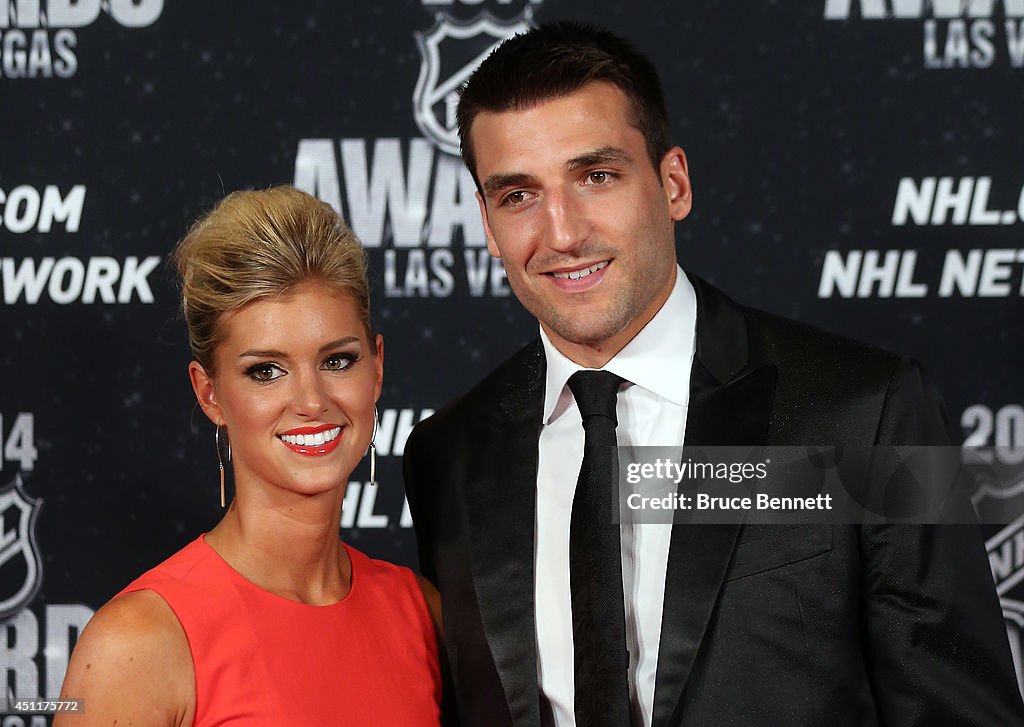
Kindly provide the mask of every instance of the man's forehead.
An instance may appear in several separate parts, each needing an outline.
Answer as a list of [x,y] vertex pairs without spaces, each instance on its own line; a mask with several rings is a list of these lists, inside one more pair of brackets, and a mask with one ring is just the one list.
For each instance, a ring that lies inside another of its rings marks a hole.
[[471,136],[482,120],[492,125],[513,125],[517,123],[529,123],[532,119],[541,118],[549,114],[562,115],[571,109],[589,108],[593,111],[599,111],[606,118],[628,123],[632,122],[634,114],[633,104],[627,94],[617,86],[605,81],[593,81],[572,92],[550,96],[502,110],[481,109],[476,115],[470,130]]
[[528,108],[505,111],[482,111],[474,121],[470,133],[476,159],[477,173],[482,178],[495,173],[507,174],[520,173],[538,165],[569,170],[594,162],[629,161],[635,154],[633,147],[644,148],[643,136],[633,121],[623,94],[616,88],[607,84],[591,84],[580,91],[536,104]]

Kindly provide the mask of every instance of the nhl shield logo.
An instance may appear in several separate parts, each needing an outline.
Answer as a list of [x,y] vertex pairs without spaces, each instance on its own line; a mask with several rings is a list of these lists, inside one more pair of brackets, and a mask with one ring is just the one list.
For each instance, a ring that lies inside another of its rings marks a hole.
[[1024,694],[1024,621],[1024,602],[1014,595],[1024,581],[1024,515],[1016,521],[1006,526],[987,541],[986,545],[996,587],[1007,628],[1007,633],[1019,686]]
[[30,499],[22,489],[20,477],[0,491],[0,621],[19,611],[30,602],[40,587],[42,578],[42,564],[35,538],[35,523],[43,501]]
[[962,448],[962,468],[967,482],[971,483],[971,500],[982,522],[998,522],[1009,523],[1024,515],[1024,452],[1019,453],[1006,447],[966,447]]
[[1008,636],[1020,691],[1024,696],[1024,664],[1021,663],[1024,656],[1024,639],[1021,638],[1024,631],[1024,602],[1002,598],[1001,603],[1003,611],[1003,615],[1007,625]]
[[458,99],[458,89],[495,47],[507,38],[530,29],[528,11],[518,18],[510,21],[499,20],[486,13],[469,23],[461,23],[442,14],[438,14],[435,26],[429,32],[415,34],[421,57],[421,66],[413,97],[414,119],[421,132],[445,153],[459,156],[459,143],[455,116]]

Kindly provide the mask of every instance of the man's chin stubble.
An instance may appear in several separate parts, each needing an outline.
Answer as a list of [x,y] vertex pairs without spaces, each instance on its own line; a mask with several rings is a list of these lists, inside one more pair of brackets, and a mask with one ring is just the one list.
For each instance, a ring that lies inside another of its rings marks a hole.
[[606,342],[621,333],[629,324],[632,317],[608,315],[604,321],[596,322],[590,325],[583,324],[577,319],[573,319],[558,315],[549,317],[548,327],[561,338],[575,345],[591,347],[596,347]]

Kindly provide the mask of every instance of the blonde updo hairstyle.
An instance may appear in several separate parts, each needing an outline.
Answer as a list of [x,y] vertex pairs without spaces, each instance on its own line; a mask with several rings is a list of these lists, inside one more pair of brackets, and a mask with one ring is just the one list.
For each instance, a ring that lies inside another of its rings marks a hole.
[[254,301],[284,296],[303,283],[320,282],[352,297],[371,344],[368,350],[375,355],[370,324],[370,306],[365,257],[361,243],[334,209],[310,195],[292,187],[280,186],[264,190],[234,192],[225,197],[211,211],[196,221],[174,251],[173,260],[181,281],[181,301],[193,356],[211,376],[214,372],[214,353],[223,336],[220,324],[221,317]]

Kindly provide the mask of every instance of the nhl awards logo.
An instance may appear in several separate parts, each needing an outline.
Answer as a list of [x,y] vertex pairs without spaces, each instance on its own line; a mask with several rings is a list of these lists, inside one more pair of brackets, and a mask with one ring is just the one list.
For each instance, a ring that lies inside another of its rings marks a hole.
[[1011,597],[1024,579],[1024,516],[1004,528],[987,541],[986,545],[1006,628],[1019,686],[1024,694],[1024,602],[1018,598]]
[[43,501],[31,499],[24,493],[20,476],[0,491],[0,622],[19,611],[33,599],[41,584],[42,576],[42,564],[38,547],[35,540],[35,524]]
[[420,73],[413,93],[413,109],[415,122],[423,134],[444,152],[456,156],[460,153],[455,114],[458,102],[458,89],[497,45],[509,37],[530,30],[531,13],[528,7],[519,18],[506,21],[498,19],[485,12],[472,22],[462,22],[442,14],[437,14],[435,26],[425,33],[414,34],[421,57]]
[[[965,444],[961,450],[961,475],[968,485],[971,501],[982,523],[1015,523],[1024,516],[1024,443],[1012,447],[1000,444],[988,446]],[[1019,411],[1019,407],[1008,406],[999,412],[997,420],[1003,419],[1002,411]]]
[[965,473],[973,479],[972,502],[982,522],[1009,523],[988,539],[986,543],[990,566],[1006,627],[1019,686],[1024,694],[1024,582],[1024,450],[1020,447],[972,447],[963,448],[963,465]]
[[983,0],[861,0],[825,0],[824,19],[845,22],[858,17],[862,20],[880,22],[918,20],[923,22],[922,58],[925,69],[937,69],[990,68],[999,65],[1016,69],[1024,68],[1024,4],[1018,1],[1001,3]]

